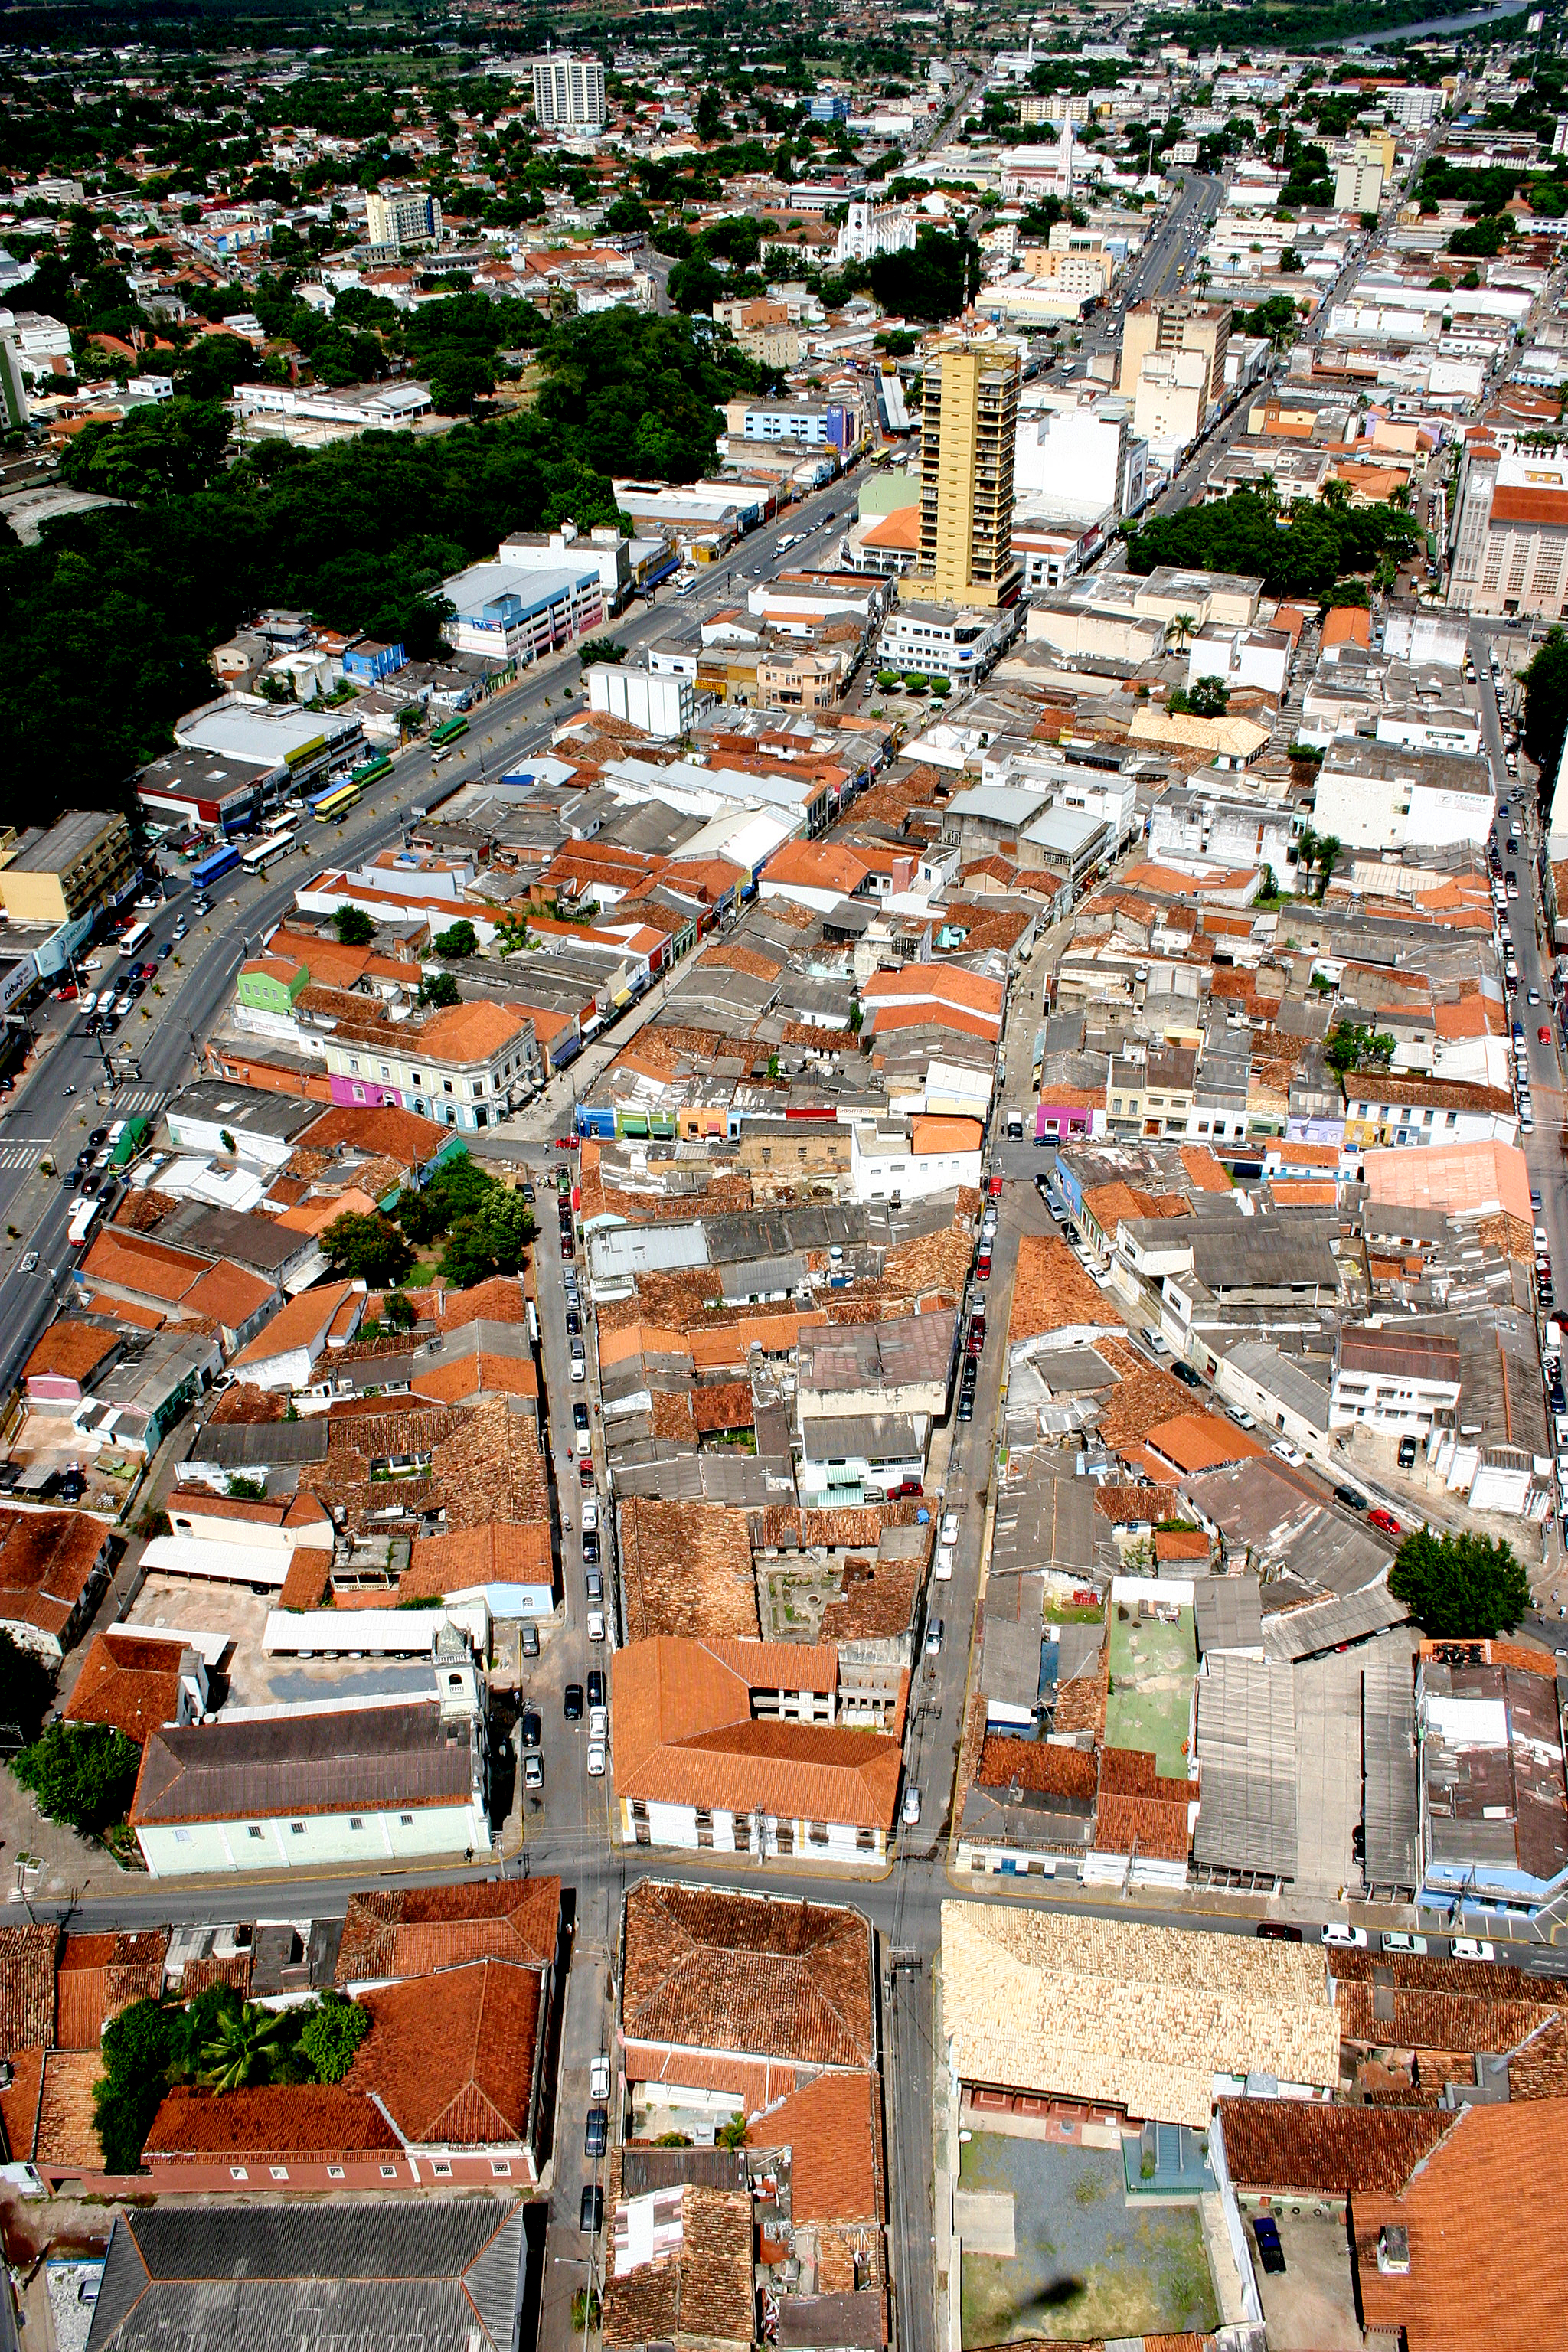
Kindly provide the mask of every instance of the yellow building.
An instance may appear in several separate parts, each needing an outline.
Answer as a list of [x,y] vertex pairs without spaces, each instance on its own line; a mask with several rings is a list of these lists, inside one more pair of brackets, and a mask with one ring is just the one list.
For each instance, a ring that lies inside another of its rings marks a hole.
[[1016,357],[995,349],[952,341],[937,345],[927,364],[923,397],[920,576],[937,600],[961,604],[994,605],[1010,603],[1017,593],[1022,575],[1012,551],[1013,484],[1020,369]]
[[61,924],[110,903],[131,879],[135,866],[130,827],[124,816],[111,811],[67,812],[47,830],[30,828],[0,852],[0,905],[13,921]]
[[1207,362],[1202,414],[1225,397],[1225,359],[1229,340],[1232,313],[1230,305],[1152,300],[1130,306],[1124,318],[1119,384],[1130,392],[1138,384],[1145,358],[1184,352],[1200,352]]
[[1337,164],[1335,181],[1335,210],[1361,215],[1378,212],[1385,185],[1392,177],[1394,164],[1394,142],[1385,131],[1356,141]]

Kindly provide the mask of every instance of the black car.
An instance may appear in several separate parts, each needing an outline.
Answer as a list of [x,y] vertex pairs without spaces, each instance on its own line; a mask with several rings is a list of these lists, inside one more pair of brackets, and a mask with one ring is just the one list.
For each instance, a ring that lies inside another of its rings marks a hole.
[[568,1338],[581,1336],[583,1327],[580,1314],[574,1310],[568,1309],[565,1316],[565,1328]]
[[1287,2267],[1277,2223],[1270,2216],[1259,2214],[1254,2218],[1252,2225],[1262,2268],[1268,2274],[1283,2274]]
[[536,1199],[535,1187],[530,1182],[524,1182],[521,1188],[523,1199],[527,1204],[533,1205]]
[[973,1391],[966,1389],[961,1395],[956,1417],[962,1422],[969,1422],[973,1418],[974,1402]]
[[1201,1379],[1192,1366],[1179,1361],[1173,1364],[1171,1369],[1174,1377],[1184,1385],[1194,1391],[1202,1387]]
[[589,1418],[587,1405],[580,1401],[574,1401],[573,1407],[574,1430],[580,1432],[587,1431],[589,1425]]
[[107,1126],[101,1125],[90,1129],[88,1139],[89,1147],[93,1150],[100,1148],[108,1140],[109,1129]]
[[521,1717],[521,1742],[524,1748],[538,1749],[542,1743],[542,1719],[538,1711],[531,1706],[523,1710]]
[[1358,1511],[1366,1509],[1366,1498],[1356,1489],[1344,1484],[1333,1488],[1335,1498],[1347,1507]]
[[563,1712],[564,1719],[571,1722],[581,1721],[584,1712],[584,1690],[581,1685],[573,1683],[566,1685],[563,1695]]
[[601,1557],[599,1538],[596,1532],[590,1530],[584,1533],[582,1541],[584,1562],[589,1565],[596,1564]]
[[604,1673],[598,1669],[591,1669],[587,1676],[587,1701],[590,1707],[603,1706],[605,1702],[605,1687]]
[[1416,1458],[1416,1441],[1414,1436],[1407,1435],[1400,1439],[1397,1456],[1398,1465],[1402,1470],[1413,1467]]
[[1256,1936],[1262,1939],[1287,1941],[1300,1944],[1303,1940],[1301,1928],[1290,1923],[1277,1921],[1262,1921],[1256,1927]]
[[606,2152],[608,2138],[608,2125],[607,2111],[602,2105],[588,2109],[585,2120],[584,2154],[589,2158],[601,2157]]
[[584,2187],[581,2196],[579,2225],[580,2232],[587,2234],[596,2233],[602,2228],[604,2212],[604,2189],[595,2184]]

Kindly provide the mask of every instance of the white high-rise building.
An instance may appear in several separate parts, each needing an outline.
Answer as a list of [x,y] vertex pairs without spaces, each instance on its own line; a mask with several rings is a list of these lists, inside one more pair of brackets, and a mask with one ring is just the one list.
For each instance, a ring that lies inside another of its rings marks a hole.
[[597,131],[603,130],[605,120],[605,73],[599,59],[552,53],[533,62],[534,112],[540,124],[575,131]]
[[422,190],[405,190],[371,191],[366,197],[367,235],[372,247],[397,252],[419,245],[438,243],[443,230],[440,202]]

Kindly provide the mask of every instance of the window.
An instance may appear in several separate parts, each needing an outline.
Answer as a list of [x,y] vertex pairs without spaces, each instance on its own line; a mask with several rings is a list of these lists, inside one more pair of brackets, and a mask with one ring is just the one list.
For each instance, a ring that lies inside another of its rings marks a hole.
[[491,2168],[493,2176],[499,2178],[510,2178],[511,2170],[510,2161],[507,2159],[494,2159]]
[[433,2164],[433,2171],[437,2177],[450,2178],[452,2169],[450,2161],[447,2159],[436,2159]]
[[411,1073],[411,1082],[414,1088],[418,1089],[423,1084],[421,1074],[416,1070]]
[[384,1063],[381,1063],[378,1066],[380,1077],[384,1080],[389,1079],[391,1075],[390,1066]]
[[191,1843],[191,1833],[188,1830],[181,1829],[176,1829],[174,1832],[174,1842],[178,1844],[187,1844]]
[[412,1827],[415,1823],[415,1817],[413,1813],[405,1812],[400,1815],[400,1826],[406,1827]]
[[333,2179],[342,2179],[344,2176],[344,2168],[340,2165],[334,2165],[329,2164],[327,2168],[328,2178]]
[[383,2179],[395,2179],[397,2176],[395,2166],[384,2164],[379,2168],[380,2175]]
[[271,2179],[275,2180],[287,2180],[289,2178],[288,2168],[279,2166],[273,2166],[269,2168]]
[[357,1084],[353,1087],[353,1099],[359,1103],[363,1103],[365,1099],[364,1088]]
[[302,1836],[305,1832],[305,1824],[303,1821],[291,1821],[290,1825],[290,1832],[294,1837]]
[[247,1834],[251,1840],[261,1841],[264,1833],[259,1826],[252,1824],[248,1826]]
[[243,2167],[230,2166],[231,2179],[242,2182],[248,2180],[247,2169]]
[[350,1832],[362,1832],[364,1825],[363,1818],[356,1816],[351,1816],[349,1823]]
[[357,1075],[359,1071],[359,1063],[357,1057],[350,1056],[348,1065],[351,1074]]
[[451,1078],[445,1078],[443,1082],[443,1090],[445,1094],[451,1095],[454,1090]]

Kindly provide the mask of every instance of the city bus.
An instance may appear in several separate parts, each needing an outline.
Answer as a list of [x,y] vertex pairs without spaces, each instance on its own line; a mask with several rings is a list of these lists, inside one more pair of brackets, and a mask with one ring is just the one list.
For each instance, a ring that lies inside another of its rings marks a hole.
[[296,844],[297,835],[294,828],[288,828],[262,840],[243,854],[242,865],[247,875],[262,876],[268,867],[291,851]]
[[210,887],[212,884],[239,866],[241,852],[233,843],[226,843],[193,863],[190,877],[193,890],[199,895]]
[[350,781],[362,790],[379,782],[392,772],[393,763],[389,757],[383,756],[353,772]]
[[151,927],[146,921],[133,923],[117,942],[119,954],[130,961],[138,957],[151,938]]
[[459,715],[448,719],[432,730],[428,740],[432,748],[438,748],[455,740],[468,730],[469,722],[467,717]]
[[310,796],[308,804],[314,818],[319,821],[329,822],[347,814],[357,803],[361,795],[361,786],[351,779]]
[[72,1249],[85,1246],[102,1213],[103,1204],[100,1198],[87,1197],[78,1202],[71,1213],[68,1227],[68,1244]]

